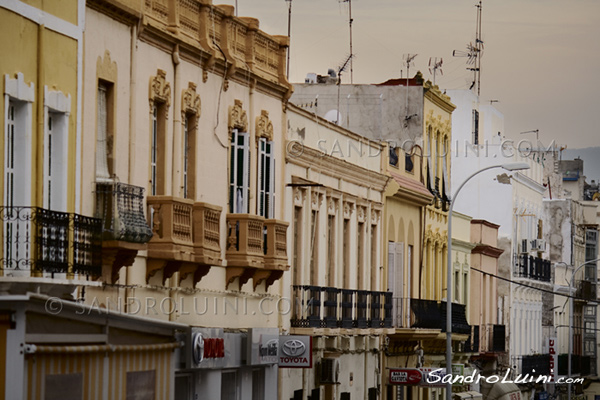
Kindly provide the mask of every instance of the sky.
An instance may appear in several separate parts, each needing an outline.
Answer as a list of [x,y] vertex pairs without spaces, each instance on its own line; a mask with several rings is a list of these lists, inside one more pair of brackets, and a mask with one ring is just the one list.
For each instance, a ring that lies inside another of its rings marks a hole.
[[[558,145],[576,148],[600,145],[600,4],[599,0],[484,0],[482,7],[482,36],[484,47],[481,70],[481,101],[499,100],[493,105],[504,114],[506,137],[535,139],[535,135],[521,136],[520,132],[539,129],[539,140],[546,145],[554,141]],[[391,78],[406,77],[405,54],[418,54],[410,68],[410,76],[420,69],[425,78],[434,81],[428,66],[430,58],[443,58],[442,75],[437,74],[436,83],[442,89],[468,89],[472,80],[472,72],[467,71],[466,58],[452,57],[453,50],[466,50],[467,43],[474,42],[477,11],[475,0],[351,0],[353,24],[353,83],[380,83]],[[292,0],[290,82],[303,82],[308,72],[325,75],[329,67],[337,69],[349,55],[348,1],[328,0]],[[274,35],[287,35],[289,2],[285,0],[215,0],[214,4],[237,5],[237,15],[259,18],[261,30]],[[350,83],[350,70],[342,74],[342,83]]]

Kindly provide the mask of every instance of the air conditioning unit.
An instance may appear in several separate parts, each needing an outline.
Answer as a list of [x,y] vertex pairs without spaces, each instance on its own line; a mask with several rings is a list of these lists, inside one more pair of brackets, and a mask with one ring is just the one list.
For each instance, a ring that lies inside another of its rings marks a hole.
[[529,253],[531,250],[529,240],[525,239],[523,239],[521,243],[520,252],[521,253]]
[[335,384],[339,383],[339,360],[335,358],[323,358],[319,365],[319,384]]
[[542,239],[531,240],[531,249],[535,251],[543,252],[546,251],[546,241]]

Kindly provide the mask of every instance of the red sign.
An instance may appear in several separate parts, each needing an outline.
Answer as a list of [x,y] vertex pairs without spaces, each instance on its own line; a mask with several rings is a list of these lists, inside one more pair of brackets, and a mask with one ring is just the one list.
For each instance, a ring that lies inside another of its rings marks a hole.
[[389,376],[389,383],[395,385],[416,385],[420,383],[422,379],[422,373],[417,369],[391,369]]
[[205,338],[204,341],[204,350],[203,354],[204,358],[224,358],[224,338]]

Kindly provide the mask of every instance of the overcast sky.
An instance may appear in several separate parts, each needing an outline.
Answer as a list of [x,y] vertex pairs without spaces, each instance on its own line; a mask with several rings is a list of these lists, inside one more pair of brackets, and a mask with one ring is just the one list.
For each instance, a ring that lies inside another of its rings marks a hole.
[[[535,135],[519,136],[520,132],[539,129],[540,140],[547,144],[553,140],[570,148],[600,145],[600,13],[600,0],[483,0],[483,34],[484,48],[481,77],[481,101],[500,100],[494,105],[505,115],[506,136],[534,139]],[[379,83],[391,78],[400,77],[404,53],[418,54],[410,76],[420,69],[426,79],[434,80],[428,69],[429,57],[443,58],[443,76],[438,75],[435,82],[443,89],[467,89],[471,82],[473,73],[466,71],[466,58],[451,57],[453,50],[465,50],[468,42],[474,42],[476,21],[476,0],[352,0],[354,69],[354,83]],[[349,53],[348,3],[334,0],[293,0],[291,46],[290,82],[303,82],[307,72],[325,74],[328,68],[338,68]],[[288,1],[282,0],[214,0],[214,4],[238,4],[238,15],[259,18],[261,30],[271,34],[287,35]],[[343,83],[350,83],[350,71],[342,75]]]

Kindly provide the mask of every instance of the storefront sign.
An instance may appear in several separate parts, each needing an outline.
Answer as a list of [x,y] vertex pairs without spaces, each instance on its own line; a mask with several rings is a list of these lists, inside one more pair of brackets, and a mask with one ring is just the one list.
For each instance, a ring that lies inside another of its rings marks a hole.
[[441,382],[446,375],[446,368],[428,367],[419,368],[423,376],[420,386],[435,387],[445,387],[446,383]]
[[253,328],[248,330],[248,341],[247,346],[248,352],[247,361],[249,365],[254,365],[275,364],[278,362],[279,342],[279,330],[276,328]]
[[392,385],[416,385],[420,383],[423,377],[422,372],[418,369],[390,369],[389,378],[389,383]]
[[278,354],[279,360],[278,364],[280,368],[312,368],[312,336],[294,336],[290,335],[288,336],[279,336],[279,350]]
[[554,381],[558,380],[557,379],[558,364],[557,345],[557,337],[551,337],[547,339],[548,347],[548,353],[550,356],[550,373]]
[[194,367],[205,368],[218,368],[223,367],[225,360],[225,340],[223,336],[223,330],[219,328],[194,328],[192,331],[191,348],[192,364]]

